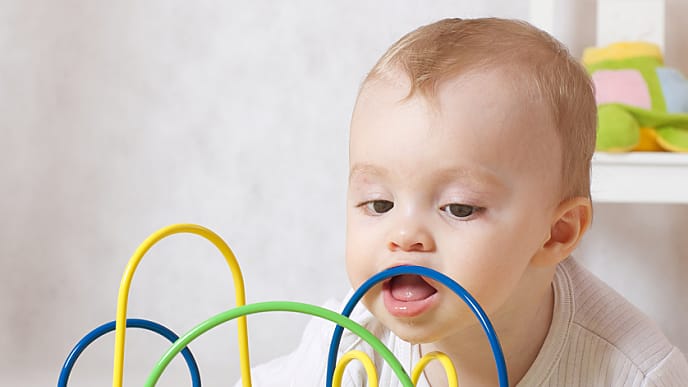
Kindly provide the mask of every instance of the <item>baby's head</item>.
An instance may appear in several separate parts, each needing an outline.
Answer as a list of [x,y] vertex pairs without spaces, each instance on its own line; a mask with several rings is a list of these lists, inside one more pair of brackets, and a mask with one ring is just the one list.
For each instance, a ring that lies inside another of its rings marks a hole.
[[[431,101],[436,100],[438,87],[443,83],[472,72],[486,74],[492,71],[503,72],[510,84],[504,84],[503,88],[515,88],[527,102],[545,105],[547,115],[540,118],[541,124],[555,131],[559,142],[561,162],[561,188],[563,197],[589,196],[590,176],[590,160],[594,151],[596,116],[596,109],[592,85],[585,70],[569,53],[566,47],[546,33],[524,22],[492,18],[480,19],[446,19],[420,28],[406,35],[389,48],[369,73],[363,84],[362,91],[375,80],[405,77],[408,83],[408,99],[419,94]],[[523,140],[532,144],[542,140],[534,132],[523,131]]]
[[[573,250],[587,227],[590,218],[589,185],[590,160],[594,149],[596,113],[593,89],[585,71],[559,42],[524,22],[498,19],[447,19],[420,28],[404,36],[385,53],[363,82],[352,117],[350,141],[350,176],[347,211],[347,268],[354,287],[375,273],[392,266],[413,264],[431,267],[459,281],[490,312],[503,312],[506,304],[519,304],[540,283],[552,278],[553,267]],[[396,332],[413,341],[437,340],[456,327],[456,319],[466,311],[439,293],[436,284],[428,284],[421,278],[396,278],[373,290],[363,300],[375,315]],[[424,321],[446,321],[437,328],[416,330],[398,322],[414,320],[411,326],[422,327]],[[449,312],[453,317],[442,320]]]

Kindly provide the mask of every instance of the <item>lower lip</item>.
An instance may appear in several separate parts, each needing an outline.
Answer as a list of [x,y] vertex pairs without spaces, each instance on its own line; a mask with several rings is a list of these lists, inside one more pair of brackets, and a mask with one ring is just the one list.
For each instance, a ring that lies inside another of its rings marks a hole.
[[415,317],[424,313],[432,307],[437,297],[437,292],[424,299],[415,301],[404,301],[396,299],[392,296],[391,290],[389,286],[389,281],[383,285],[383,299],[385,307],[390,314],[396,317]]

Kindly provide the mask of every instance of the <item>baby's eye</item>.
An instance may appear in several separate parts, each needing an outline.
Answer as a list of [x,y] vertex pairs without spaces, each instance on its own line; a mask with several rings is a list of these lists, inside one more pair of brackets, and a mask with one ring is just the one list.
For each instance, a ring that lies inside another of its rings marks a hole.
[[451,216],[457,218],[463,219],[469,217],[477,212],[481,208],[473,206],[462,204],[453,203],[444,206],[441,209]]
[[381,214],[385,213],[389,211],[394,207],[394,203],[390,201],[384,200],[373,200],[363,204],[370,213],[375,214]]

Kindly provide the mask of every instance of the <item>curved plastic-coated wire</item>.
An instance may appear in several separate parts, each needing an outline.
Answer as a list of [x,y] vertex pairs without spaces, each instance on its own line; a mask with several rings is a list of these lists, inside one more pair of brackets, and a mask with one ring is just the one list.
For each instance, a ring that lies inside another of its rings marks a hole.
[[[509,387],[506,365],[503,352],[495,331],[485,312],[475,299],[462,287],[455,281],[443,274],[429,268],[418,266],[397,266],[383,271],[373,276],[363,283],[354,293],[345,306],[341,314],[347,317],[351,315],[354,308],[366,292],[376,284],[388,278],[399,275],[408,274],[418,275],[430,278],[441,283],[451,290],[467,304],[477,318],[488,338],[495,360],[500,387]],[[333,333],[328,356],[326,387],[332,387],[332,379],[336,363],[337,355],[343,331],[342,326],[337,326]]]
[[458,387],[458,377],[454,366],[450,358],[445,354],[441,352],[430,352],[422,357],[413,369],[411,378],[415,387],[424,369],[431,360],[438,360],[444,368],[448,383],[448,387]]
[[[67,383],[72,370],[78,358],[89,345],[102,336],[114,330],[115,330],[116,321],[111,321],[100,326],[91,331],[79,341],[69,354],[62,368],[58,381],[57,387],[67,387]],[[166,338],[173,343],[179,338],[173,331],[158,323],[149,320],[141,319],[126,319],[126,328],[138,328],[152,331]],[[192,353],[188,348],[184,348],[181,352],[188,366],[191,376],[192,386],[197,387],[201,387],[201,379],[197,363]]]
[[[199,235],[213,243],[221,252],[225,258],[231,270],[235,287],[235,302],[237,306],[245,305],[245,289],[242,274],[236,258],[230,248],[217,234],[202,226],[191,224],[175,224],[161,229],[150,235],[137,249],[127,264],[120,285],[118,297],[115,334],[115,343],[113,373],[113,387],[122,387],[125,338],[125,325],[129,290],[135,270],[144,255],[155,243],[168,236],[179,233],[190,233]],[[238,341],[240,356],[240,365],[243,387],[251,387],[250,364],[248,346],[248,333],[246,318],[243,316],[238,319]]]
[[[352,350],[343,355],[336,367],[334,372],[333,383],[333,387],[341,387],[342,378],[343,378],[344,371],[349,362],[355,359],[362,363],[367,375],[367,385],[370,387],[378,387],[379,383],[376,369],[373,362],[365,352],[358,350]],[[414,386],[415,382],[413,382]]]
[[202,334],[217,326],[240,316],[264,312],[275,311],[296,312],[316,316],[333,322],[351,331],[370,345],[389,365],[404,387],[413,387],[412,381],[396,357],[376,336],[354,321],[331,310],[308,304],[285,301],[272,301],[250,304],[233,308],[208,319],[195,327],[177,340],[158,362],[150,374],[144,386],[149,387],[155,386],[163,371],[174,357],[193,340]]

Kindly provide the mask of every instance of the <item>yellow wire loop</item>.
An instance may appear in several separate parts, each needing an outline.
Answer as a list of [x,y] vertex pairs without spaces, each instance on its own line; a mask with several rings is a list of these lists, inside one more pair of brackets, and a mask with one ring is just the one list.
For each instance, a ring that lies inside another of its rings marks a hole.
[[413,369],[412,375],[412,382],[414,386],[416,385],[422,372],[429,362],[433,360],[439,360],[443,367],[444,367],[448,383],[448,387],[459,387],[457,374],[454,366],[450,358],[445,354],[441,352],[430,352],[422,357]]
[[[202,226],[191,224],[175,224],[161,229],[150,235],[137,249],[127,264],[119,289],[116,320],[113,377],[113,387],[122,387],[126,321],[128,297],[131,283],[134,273],[139,263],[148,250],[155,244],[167,236],[179,233],[189,233],[196,234],[210,241],[218,248],[225,258],[231,270],[234,282],[236,306],[245,306],[245,289],[242,274],[236,258],[230,248],[217,234]],[[250,362],[249,358],[247,325],[246,316],[237,317],[238,329],[238,342],[240,354],[240,365],[243,387],[251,387]]]
[[344,371],[349,362],[355,359],[360,361],[366,371],[369,387],[378,387],[378,377],[376,369],[373,362],[365,352],[358,350],[352,350],[343,355],[335,368],[333,375],[333,382],[332,387],[341,387],[342,379]]

